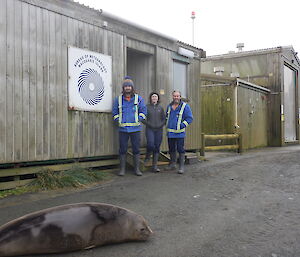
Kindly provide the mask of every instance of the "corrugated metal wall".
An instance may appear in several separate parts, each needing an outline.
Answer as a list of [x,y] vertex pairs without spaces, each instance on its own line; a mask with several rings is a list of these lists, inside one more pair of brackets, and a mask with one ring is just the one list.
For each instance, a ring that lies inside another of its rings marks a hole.
[[[112,138],[116,141],[111,129],[112,123],[111,114],[72,111],[68,111],[68,103],[67,86],[68,82],[67,61],[67,46],[70,45],[91,50],[112,56],[113,70],[112,85],[120,85],[124,72],[124,59],[123,36],[83,22],[16,0],[0,0],[0,19],[0,48],[1,60],[0,83],[1,88],[0,101],[1,114],[0,119],[0,162],[16,162],[34,160],[42,160],[89,156],[93,156],[115,154],[116,142],[111,143]],[[112,87],[119,92],[116,87]]]

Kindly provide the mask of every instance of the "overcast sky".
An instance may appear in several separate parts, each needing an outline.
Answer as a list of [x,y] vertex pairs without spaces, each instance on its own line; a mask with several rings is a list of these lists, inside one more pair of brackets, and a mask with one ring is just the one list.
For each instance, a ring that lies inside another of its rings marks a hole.
[[206,51],[207,55],[224,54],[230,51],[236,51],[236,43],[245,43],[244,51],[292,45],[296,52],[300,51],[300,0],[294,0],[274,1],[268,0],[186,0],[153,0],[149,1],[135,0],[79,0],[79,2],[94,8],[99,9],[151,29],[172,37],[189,44],[192,44],[192,25],[191,12],[195,10],[196,16],[194,23],[194,45]]

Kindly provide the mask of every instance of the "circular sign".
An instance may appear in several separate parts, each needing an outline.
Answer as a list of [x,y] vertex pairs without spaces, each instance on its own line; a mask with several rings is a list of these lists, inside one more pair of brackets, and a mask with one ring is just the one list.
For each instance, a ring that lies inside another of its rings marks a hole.
[[89,68],[82,71],[79,77],[78,84],[78,90],[80,95],[85,102],[90,105],[95,105],[99,103],[102,99],[104,94],[104,84],[102,78],[96,70]]

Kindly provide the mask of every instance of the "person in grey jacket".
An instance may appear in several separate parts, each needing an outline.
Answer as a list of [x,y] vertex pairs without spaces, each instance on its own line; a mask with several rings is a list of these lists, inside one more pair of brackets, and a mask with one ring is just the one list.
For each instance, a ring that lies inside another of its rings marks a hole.
[[165,126],[166,118],[165,113],[163,108],[160,104],[159,98],[159,94],[155,92],[152,92],[149,97],[149,104],[147,104],[147,114],[146,118],[143,122],[146,126],[147,151],[145,161],[146,162],[150,160],[151,153],[153,153],[152,172],[158,172],[160,171],[157,165],[159,155],[160,151],[160,146],[162,141],[163,129],[164,124]]

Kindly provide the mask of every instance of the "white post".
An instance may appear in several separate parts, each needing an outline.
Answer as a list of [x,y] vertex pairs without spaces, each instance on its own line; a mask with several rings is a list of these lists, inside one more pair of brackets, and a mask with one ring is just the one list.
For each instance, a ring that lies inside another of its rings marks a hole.
[[194,27],[195,13],[193,10],[191,15],[192,23],[192,44],[194,47]]

